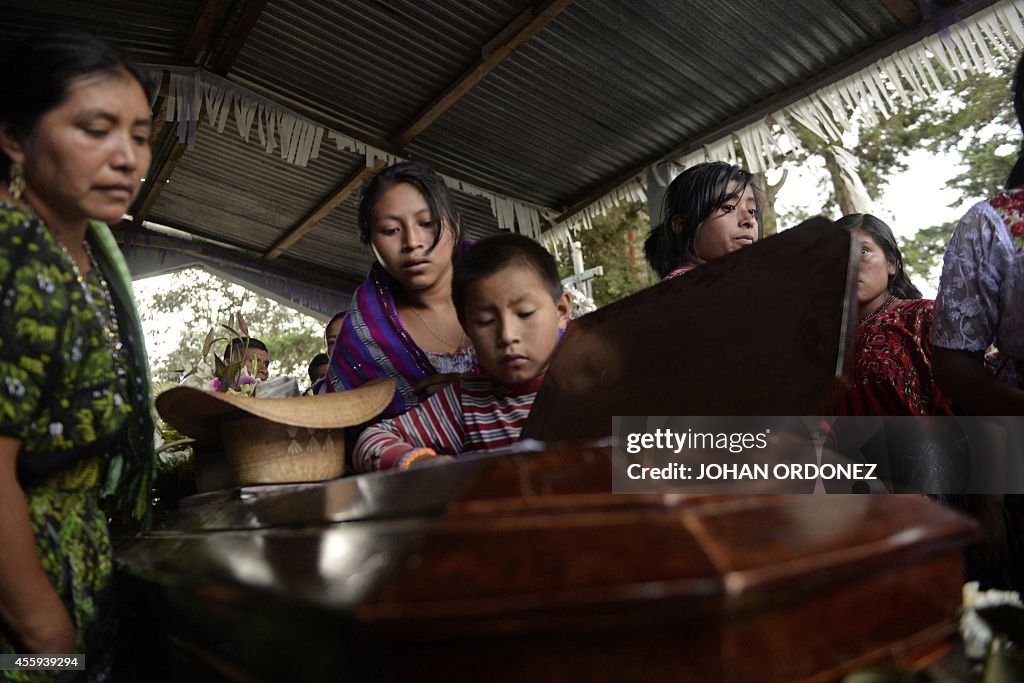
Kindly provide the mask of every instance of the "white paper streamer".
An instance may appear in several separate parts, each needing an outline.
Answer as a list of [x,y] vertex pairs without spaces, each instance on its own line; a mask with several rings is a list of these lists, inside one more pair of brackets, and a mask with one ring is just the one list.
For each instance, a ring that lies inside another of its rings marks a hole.
[[[767,116],[763,119],[676,159],[684,169],[710,159],[737,163],[737,144],[751,172],[757,172],[777,168],[783,153],[778,141],[784,135],[792,147],[800,147],[799,139],[792,127],[792,122],[801,125],[831,145],[855,203],[869,208],[870,200],[857,171],[857,158],[840,147],[844,133],[856,129],[855,118],[868,125],[875,125],[880,118],[886,118],[914,100],[942,88],[938,71],[942,71],[955,82],[963,81],[968,72],[993,68],[995,55],[1015,54],[1024,47],[1024,0],[1005,0],[949,27],[943,34],[929,36],[918,43],[884,58],[857,73],[824,87],[807,97]],[[565,243],[572,231],[587,228],[593,220],[624,199],[623,188],[636,184],[642,189],[645,172],[551,228],[541,236],[546,244]]]

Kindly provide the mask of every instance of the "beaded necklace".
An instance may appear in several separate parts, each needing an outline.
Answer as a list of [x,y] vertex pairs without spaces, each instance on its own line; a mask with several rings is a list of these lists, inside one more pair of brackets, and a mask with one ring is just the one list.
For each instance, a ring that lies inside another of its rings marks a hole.
[[883,301],[884,302],[871,312],[863,317],[859,322],[858,325],[862,325],[881,315],[896,298],[895,295],[890,295]]
[[123,357],[123,344],[121,340],[116,311],[109,286],[87,240],[83,240],[83,247],[92,267],[91,271],[98,282],[101,301],[97,302],[74,258],[61,240],[54,236],[55,240],[61,248],[70,263],[73,274],[82,291],[85,303],[92,308],[103,328],[105,340],[109,348],[113,363],[114,372],[117,383],[117,390],[114,395],[115,404],[120,405],[127,375]]

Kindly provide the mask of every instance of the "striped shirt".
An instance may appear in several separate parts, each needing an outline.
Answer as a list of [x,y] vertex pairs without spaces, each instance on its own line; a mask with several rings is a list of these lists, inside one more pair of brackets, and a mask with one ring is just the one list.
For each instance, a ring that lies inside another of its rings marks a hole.
[[371,426],[362,433],[356,444],[353,461],[357,470],[365,472],[395,467],[404,456],[417,449],[429,448],[440,454],[457,456],[463,453],[496,449],[508,446],[516,442],[530,412],[543,376],[519,385],[505,385],[489,375],[464,374],[456,381],[406,413]]

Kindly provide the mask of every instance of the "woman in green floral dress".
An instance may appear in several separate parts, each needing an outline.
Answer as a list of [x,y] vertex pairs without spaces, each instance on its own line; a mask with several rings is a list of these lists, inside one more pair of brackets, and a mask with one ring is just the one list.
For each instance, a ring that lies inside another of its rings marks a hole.
[[[32,37],[11,48],[0,65],[0,263],[0,654],[84,654],[89,681],[109,677],[111,552],[107,516],[144,518],[148,510],[148,487],[153,457],[147,362],[127,269],[106,222],[118,221],[134,199],[150,163],[150,108],[142,75],[106,44],[88,35],[50,33]],[[56,680],[57,671],[3,671],[4,680]]]

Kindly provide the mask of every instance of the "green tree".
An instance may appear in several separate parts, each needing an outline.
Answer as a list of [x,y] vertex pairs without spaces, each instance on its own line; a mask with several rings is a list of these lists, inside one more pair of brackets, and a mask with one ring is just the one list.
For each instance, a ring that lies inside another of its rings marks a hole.
[[[937,153],[959,153],[963,171],[948,181],[947,185],[959,191],[964,200],[989,196],[1002,186],[1015,160],[1014,154],[1000,154],[1019,145],[1020,138],[1011,104],[1011,83],[1015,62],[1011,56],[996,54],[994,58],[996,68],[990,71],[970,73],[962,81],[954,81],[942,70],[938,74],[944,88],[908,104],[901,100],[899,110],[874,125],[862,125],[857,132],[856,154],[861,161],[859,174],[871,199],[880,197],[889,178],[895,173],[907,170],[909,152],[922,148]],[[923,226],[913,237],[902,242],[908,269],[918,278],[929,279],[938,266],[954,224]],[[800,142],[804,149],[794,160],[801,164],[813,156],[820,156],[829,175],[826,180],[828,197],[821,211],[826,214],[851,212],[852,206],[847,204],[837,165],[829,157],[828,144],[805,129],[799,128]],[[926,196],[929,188],[922,188],[922,197]]]
[[[178,381],[182,373],[196,366],[200,361],[203,341],[209,329],[215,326],[217,335],[226,337],[231,334],[221,326],[232,323],[235,312],[241,312],[247,320],[250,334],[266,343],[271,355],[271,376],[290,375],[295,377],[303,389],[308,384],[307,367],[314,354],[324,351],[323,322],[199,269],[190,269],[170,275],[171,285],[140,300],[143,323],[148,335],[165,339],[172,335],[175,341],[169,350],[151,359],[154,381]],[[226,342],[219,342],[215,348],[220,353]],[[158,347],[167,348],[169,344],[163,343]]]
[[[615,207],[603,216],[593,220],[591,229],[581,231],[578,237],[584,255],[586,268],[602,266],[605,274],[593,280],[593,296],[595,303],[599,307],[625,297],[657,282],[656,276],[646,263],[643,252],[643,242],[650,228],[645,204],[641,202],[628,202]],[[560,272],[563,278],[573,275],[571,252],[560,253]]]
[[900,247],[907,271],[915,283],[919,285],[922,280],[932,280],[941,263],[945,251],[945,247],[956,225],[955,221],[940,225],[923,228],[909,238],[900,240]]

